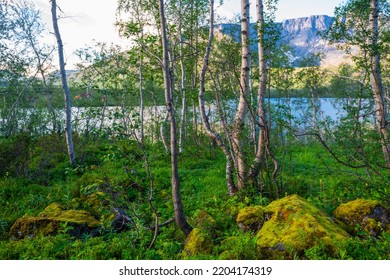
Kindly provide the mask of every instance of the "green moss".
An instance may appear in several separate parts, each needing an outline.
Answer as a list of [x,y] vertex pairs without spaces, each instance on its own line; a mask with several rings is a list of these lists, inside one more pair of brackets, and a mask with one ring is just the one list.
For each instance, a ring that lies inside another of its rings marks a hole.
[[251,230],[257,231],[261,226],[263,224],[265,215],[263,207],[259,206],[250,206],[244,208],[240,210],[237,216],[236,221],[240,228],[244,230],[244,231]]
[[325,214],[302,198],[297,195],[292,195],[281,199],[277,200],[268,205],[267,210],[269,213],[269,220],[265,222],[262,228],[257,234],[257,245],[263,248],[272,249],[281,251],[285,250],[292,253],[302,253],[303,251],[320,243],[324,244],[331,250],[336,250],[334,242],[347,238],[348,234],[341,228],[330,220]]
[[197,214],[195,220],[195,225],[198,229],[199,228],[207,230],[214,230],[217,225],[217,223],[215,219],[205,210],[200,210]]
[[334,212],[334,217],[345,224],[346,230],[352,234],[359,234],[359,230],[361,229],[373,236],[377,236],[381,234],[386,228],[389,224],[389,217],[390,219],[389,211],[382,206],[379,201],[375,200],[357,199],[340,205]]
[[53,217],[59,216],[61,214],[62,210],[62,206],[58,203],[54,202],[45,208],[44,211],[39,215],[44,217],[46,216]]
[[219,256],[219,260],[237,260],[238,258],[230,251],[223,251]]
[[25,238],[25,237],[32,238],[36,236],[45,236],[50,235],[56,232],[60,228],[59,221],[50,218],[36,217],[23,216],[16,221],[13,225],[10,230],[10,235],[13,240]]
[[348,202],[339,206],[334,212],[334,217],[341,220],[345,223],[349,225],[353,225],[361,222],[364,217],[370,214],[373,208],[380,205],[379,201],[373,200],[356,199],[356,200]]
[[106,212],[106,208],[110,209],[110,207],[105,207],[111,204],[107,194],[101,191],[97,191],[97,192],[92,193],[85,197],[82,197],[82,202],[84,207],[94,214],[98,216],[102,215],[105,210]]
[[93,228],[94,227],[98,227],[101,223],[93,217],[89,212],[82,210],[66,210],[68,211],[63,211],[63,212],[60,216],[56,217],[57,220],[63,222],[76,223],[74,224],[86,225],[89,227]]
[[213,243],[207,232],[204,231],[198,228],[194,228],[191,232],[187,238],[185,246],[183,250],[182,255],[184,258],[194,256],[201,254],[210,254],[212,250],[213,246]]
[[60,203],[53,203],[46,207],[45,210],[38,215],[41,217],[46,217],[54,219],[61,222],[68,222],[78,224],[84,224],[91,228],[99,226],[100,222],[95,219],[90,213],[84,210],[62,210]]
[[89,212],[82,210],[62,210],[60,203],[53,203],[48,206],[36,217],[23,216],[16,221],[10,230],[10,236],[14,239],[21,239],[27,237],[31,238],[40,235],[46,236],[58,233],[59,229],[61,228],[61,224],[69,225],[70,227],[94,228],[98,227],[101,223],[92,216]]

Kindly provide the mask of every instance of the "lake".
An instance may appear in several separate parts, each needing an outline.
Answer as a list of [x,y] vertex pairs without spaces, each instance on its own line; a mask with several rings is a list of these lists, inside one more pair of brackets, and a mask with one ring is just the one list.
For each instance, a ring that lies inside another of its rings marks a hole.
[[[369,100],[364,100],[341,98],[320,98],[315,100],[308,98],[272,98],[266,101],[266,107],[271,113],[271,121],[281,120],[301,129],[305,127],[312,127],[314,123],[318,123],[326,121],[330,125],[337,125],[348,113],[348,108],[352,106],[356,108],[360,101],[365,113],[372,111],[373,105]],[[112,130],[116,130],[121,129],[127,131],[133,128],[137,128],[140,122],[139,107],[126,108],[115,106],[109,106],[105,108],[99,107],[72,107],[72,125],[73,130],[83,133],[101,129]],[[17,125],[19,130],[30,131],[37,133],[46,133],[53,130],[53,113],[46,109],[24,109],[18,111],[18,121]],[[153,106],[144,108],[144,118],[146,127],[150,127],[162,122],[165,116],[166,112],[165,106]],[[232,122],[235,113],[236,101],[226,101],[223,106],[227,116],[228,122]],[[63,129],[64,125],[65,114],[64,110],[55,110],[57,131]],[[211,122],[218,123],[218,117],[215,113],[215,104],[210,103],[206,106],[206,110],[209,116]],[[0,118],[0,123],[3,128],[6,124],[6,120]],[[374,120],[374,116],[371,116],[370,122]],[[198,115],[198,123],[200,123],[200,118]],[[191,109],[188,114],[192,114]]]

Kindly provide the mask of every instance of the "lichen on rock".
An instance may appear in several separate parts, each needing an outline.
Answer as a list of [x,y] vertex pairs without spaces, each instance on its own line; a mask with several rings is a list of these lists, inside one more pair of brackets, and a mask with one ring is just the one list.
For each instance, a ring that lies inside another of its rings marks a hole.
[[188,236],[186,240],[185,246],[182,252],[182,257],[185,258],[195,256],[201,254],[210,254],[212,250],[213,246],[213,243],[210,236],[209,236],[207,232],[198,228],[194,228]]
[[266,208],[268,220],[263,225],[257,234],[257,245],[262,248],[271,251],[279,251],[302,254],[306,250],[320,243],[325,244],[330,251],[336,250],[335,242],[346,239],[348,235],[341,227],[336,224],[324,213],[304,199],[296,195],[291,195],[275,201],[269,204]]
[[90,232],[91,230],[100,226],[100,222],[88,212],[83,210],[63,210],[59,203],[53,203],[48,206],[36,217],[24,216],[18,219],[13,225],[10,230],[10,235],[13,240],[27,238],[25,237],[32,238],[38,235],[42,235],[44,236],[56,234],[63,228],[66,227],[66,230],[71,234],[77,236],[85,232]]
[[194,223],[196,227],[202,229],[212,231],[216,228],[217,224],[216,220],[205,210],[200,210],[196,215]]
[[264,222],[265,214],[263,207],[259,206],[249,206],[239,210],[236,220],[237,223],[240,228],[244,231],[253,230],[251,231],[256,231],[260,229]]
[[389,210],[382,206],[379,201],[375,200],[358,199],[342,204],[334,211],[334,217],[338,220],[344,223],[346,230],[352,234],[358,234],[358,229],[362,229],[368,233],[372,236],[377,236],[387,229],[390,224],[390,214]]

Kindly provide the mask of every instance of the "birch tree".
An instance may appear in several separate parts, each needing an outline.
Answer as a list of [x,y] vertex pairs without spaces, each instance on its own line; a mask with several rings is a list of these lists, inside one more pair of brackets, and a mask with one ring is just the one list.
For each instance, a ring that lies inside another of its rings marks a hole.
[[371,0],[370,3],[369,26],[370,36],[370,40],[369,42],[371,46],[370,57],[370,79],[371,85],[373,92],[373,96],[375,103],[376,118],[377,122],[378,131],[381,136],[381,140],[382,150],[385,161],[388,168],[390,168],[390,145],[388,135],[388,122],[386,109],[384,89],[382,81],[381,68],[380,53],[380,49],[378,43],[379,30],[378,27],[378,21],[380,10],[379,4],[380,0]]
[[58,24],[57,9],[57,5],[56,0],[51,0],[51,10],[53,27],[57,42],[58,50],[59,62],[61,81],[64,94],[65,104],[65,115],[66,113],[65,122],[65,131],[67,147],[68,155],[70,163],[73,165],[76,163],[76,158],[74,148],[72,135],[71,116],[71,101],[69,89],[67,82],[65,67],[65,63],[63,51],[63,45]]
[[179,149],[179,153],[183,152],[184,148],[185,132],[186,121],[187,109],[186,76],[184,61],[184,40],[182,28],[183,22],[182,0],[178,0],[178,30],[180,59],[181,81],[179,90],[180,89],[182,96],[181,122],[180,126]]
[[390,19],[390,5],[388,1],[382,0],[349,0],[343,5],[335,9],[335,21],[327,35],[331,42],[347,52],[355,63],[361,70],[363,74],[369,76],[375,108],[376,125],[380,138],[380,144],[386,166],[390,169],[390,146],[388,132],[388,119],[386,109],[386,102],[381,72],[381,52],[385,50],[385,46],[388,42],[385,34],[388,34],[388,23]]
[[265,55],[264,38],[264,26],[265,22],[264,17],[264,9],[263,0],[257,0],[256,3],[257,18],[258,38],[258,48],[259,70],[259,84],[257,98],[257,111],[256,115],[258,119],[259,134],[258,139],[255,158],[253,163],[251,167],[250,177],[255,178],[259,171],[261,162],[264,158],[265,152],[265,148],[269,140],[267,119],[265,105],[265,101],[267,81],[266,59]]
[[235,155],[235,159],[237,171],[237,183],[238,189],[244,188],[246,182],[247,176],[246,157],[244,151],[244,136],[245,118],[247,110],[247,102],[249,95],[249,86],[250,64],[249,30],[250,20],[250,7],[249,0],[241,0],[241,42],[242,46],[241,51],[241,68],[240,83],[239,100],[236,115],[234,120],[232,137],[233,141],[233,148]]
[[198,97],[199,105],[199,109],[204,129],[207,135],[216,142],[224,154],[226,159],[226,181],[228,189],[229,195],[233,196],[237,191],[234,180],[234,164],[232,155],[229,149],[224,142],[222,136],[212,129],[206,112],[205,105],[204,95],[205,87],[205,78],[209,65],[209,61],[212,45],[214,34],[214,0],[210,0],[209,6],[210,20],[209,35],[201,69],[199,81],[199,92]]
[[275,26],[274,19],[274,15],[276,8],[277,0],[270,0],[266,1],[260,0],[256,0],[257,26],[258,64],[258,75],[259,77],[258,82],[257,103],[255,108],[250,110],[256,114],[254,114],[255,130],[256,139],[254,160],[252,162],[249,174],[249,178],[253,182],[257,182],[259,178],[257,178],[262,166],[264,166],[268,159],[272,160],[274,167],[271,176],[275,190],[276,197],[279,197],[279,187],[276,179],[276,175],[279,169],[279,163],[273,155],[271,151],[270,142],[270,131],[271,127],[268,118],[267,110],[265,104],[265,99],[267,91],[267,83],[269,83],[271,79],[268,70],[267,64],[272,60],[271,57],[275,55],[275,44],[278,40],[280,32]]
[[170,132],[170,148],[172,175],[171,173],[172,195],[176,222],[179,227],[186,236],[192,231],[192,227],[188,223],[184,214],[184,212],[180,194],[180,181],[178,171],[178,159],[177,136],[176,121],[174,112],[173,103],[171,81],[171,73],[169,70],[169,59],[168,48],[169,48],[167,35],[164,2],[163,0],[159,0],[158,3],[159,9],[160,27],[162,47],[162,67],[164,82],[164,87],[166,107],[169,116]]

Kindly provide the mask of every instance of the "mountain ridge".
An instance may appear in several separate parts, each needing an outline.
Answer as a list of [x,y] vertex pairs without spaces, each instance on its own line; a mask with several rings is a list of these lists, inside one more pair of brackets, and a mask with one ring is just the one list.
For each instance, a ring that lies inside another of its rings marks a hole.
[[[281,22],[276,22],[276,27],[280,30],[281,36],[281,41],[276,44],[281,45],[285,42],[290,48],[288,55],[293,66],[308,66],[307,61],[309,57],[317,53],[320,53],[324,55],[323,59],[320,61],[311,60],[311,64],[325,66],[337,66],[344,62],[346,62],[345,53],[337,49],[336,46],[329,44],[320,34],[324,32],[330,28],[334,21],[333,17],[325,15],[314,15],[305,17],[286,19]],[[220,35],[226,35],[231,37],[239,43],[241,34],[240,31],[240,25],[233,23],[223,23],[216,26],[216,30]],[[257,51],[257,40],[256,23],[251,23],[250,31],[251,45],[251,49]]]

